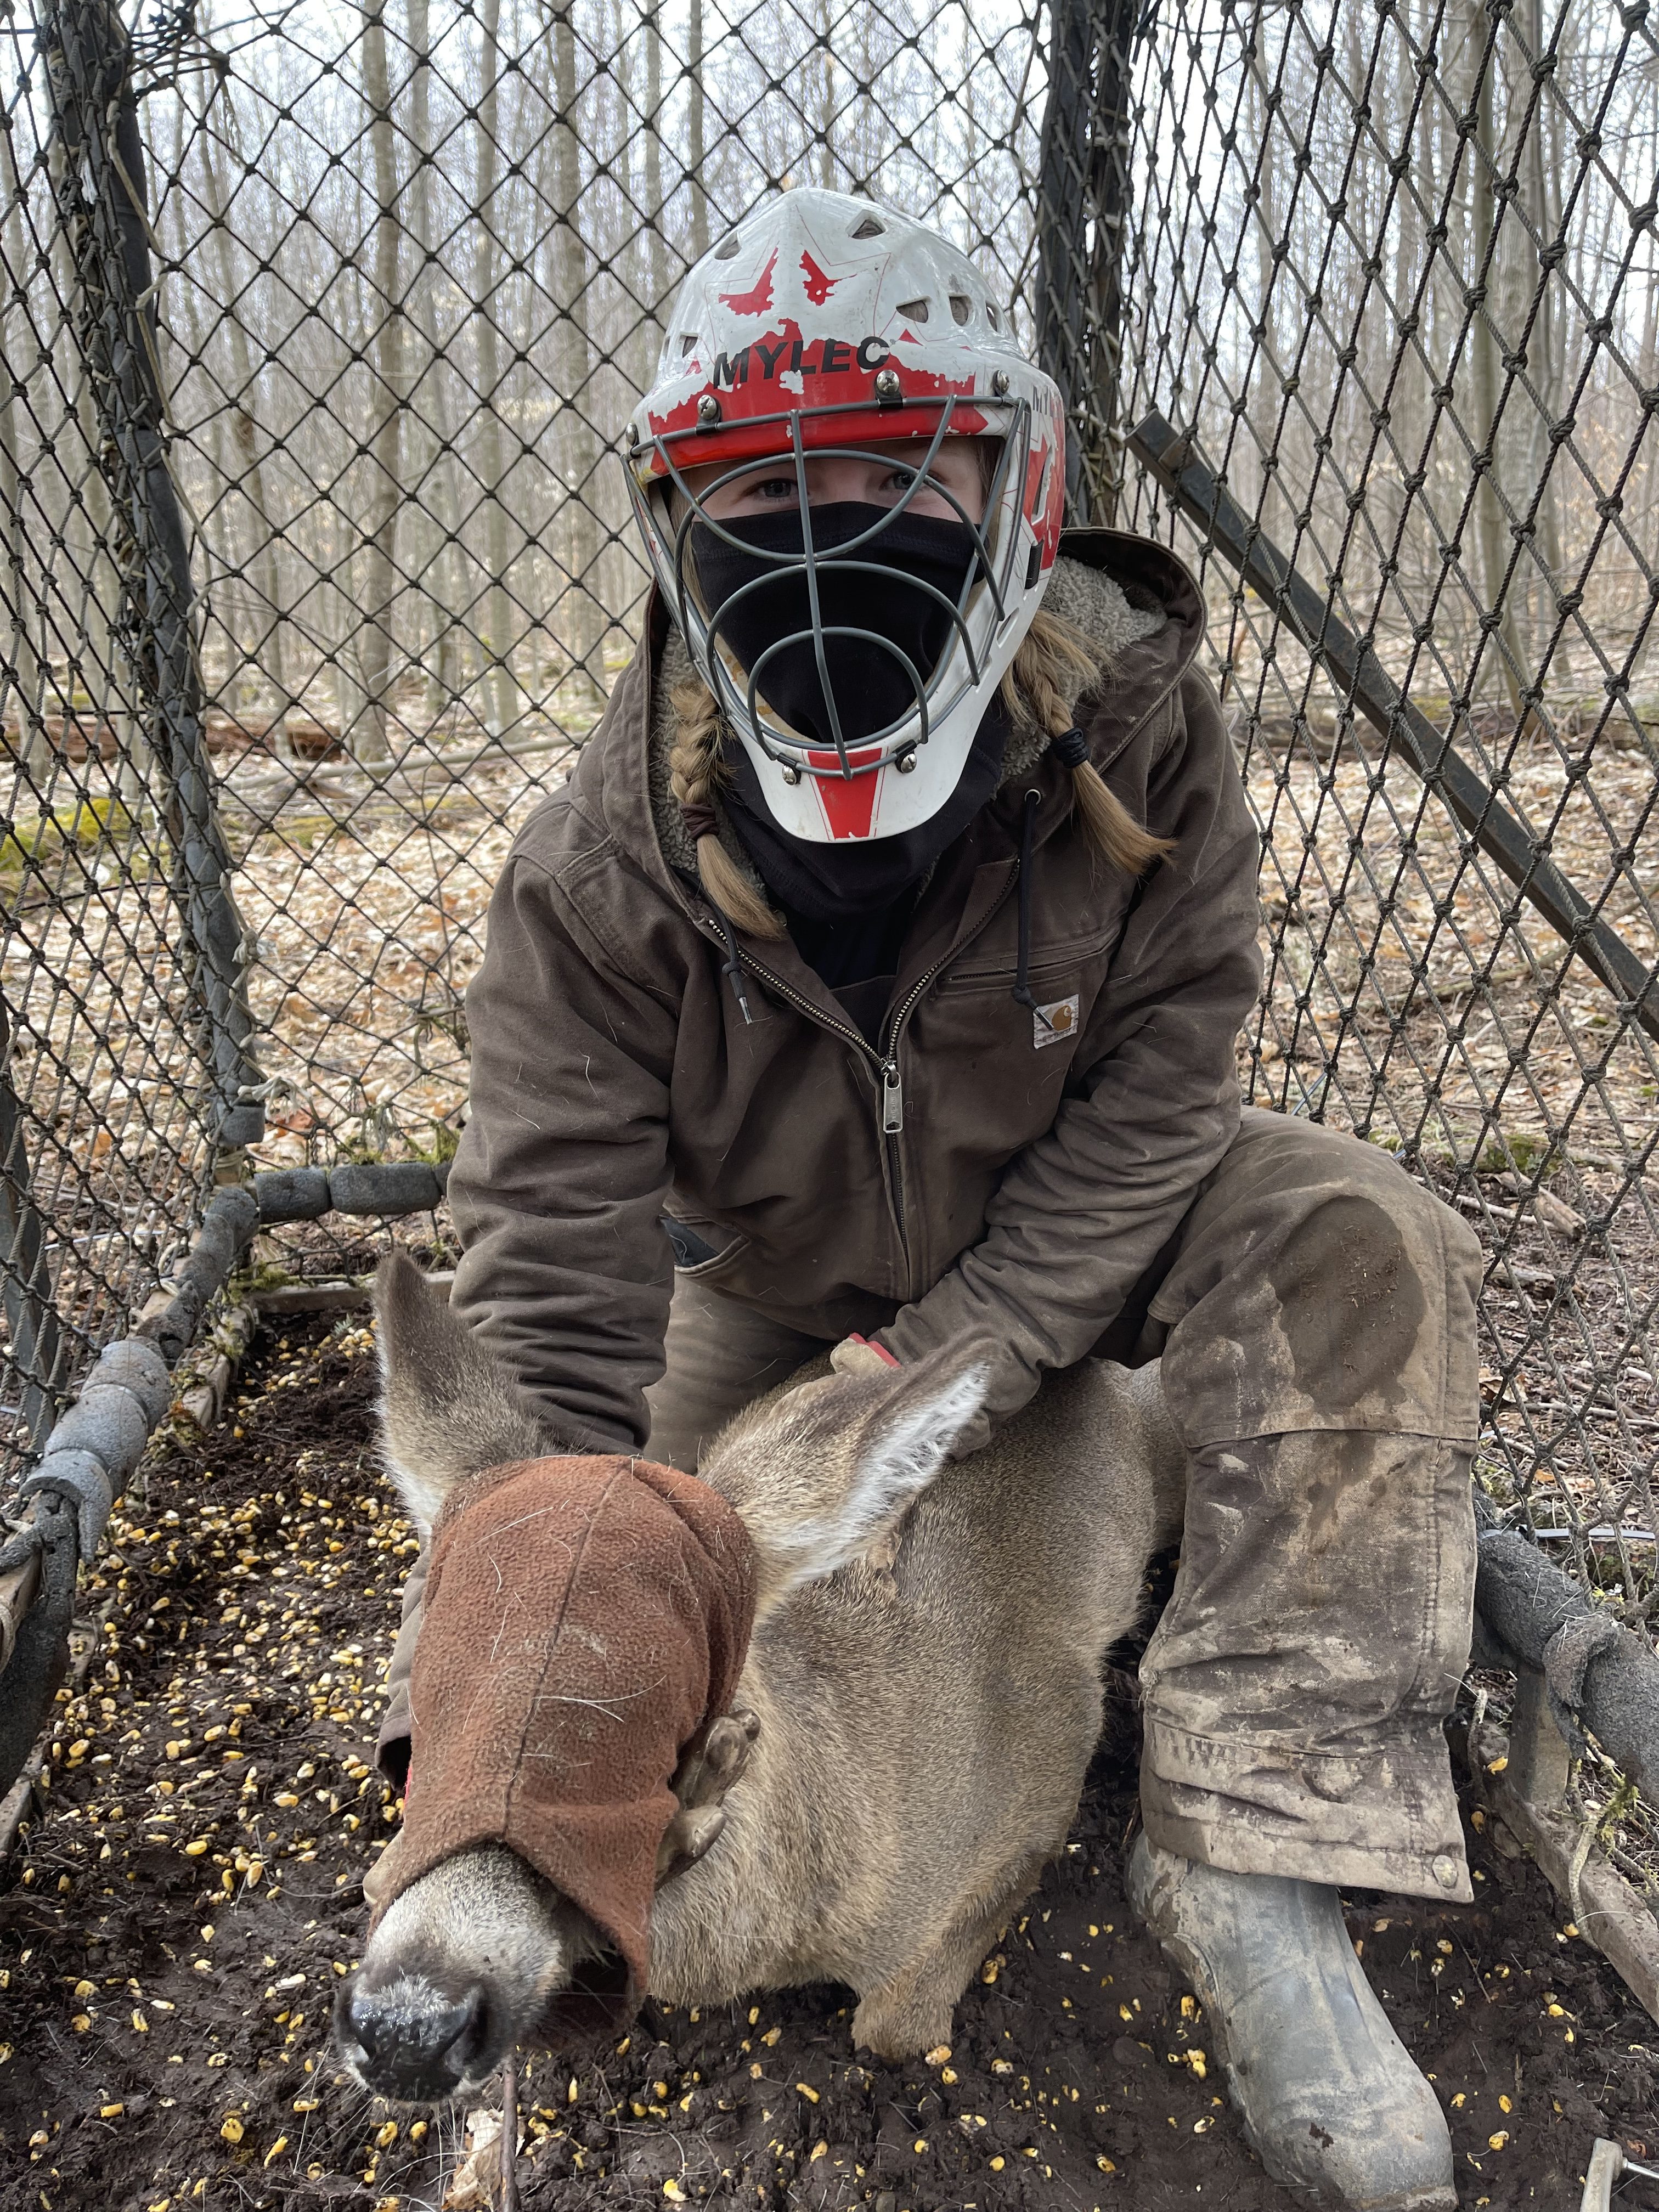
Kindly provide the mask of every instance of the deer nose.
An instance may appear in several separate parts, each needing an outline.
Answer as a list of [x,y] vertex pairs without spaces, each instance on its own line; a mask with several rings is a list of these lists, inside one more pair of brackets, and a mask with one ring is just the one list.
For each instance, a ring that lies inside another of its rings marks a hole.
[[482,1985],[474,1985],[453,2000],[421,1976],[400,1976],[395,1982],[368,1987],[361,1977],[342,1992],[337,2015],[337,2030],[343,2055],[373,2091],[401,2102],[440,2103],[455,2093],[485,2042],[486,1998]]

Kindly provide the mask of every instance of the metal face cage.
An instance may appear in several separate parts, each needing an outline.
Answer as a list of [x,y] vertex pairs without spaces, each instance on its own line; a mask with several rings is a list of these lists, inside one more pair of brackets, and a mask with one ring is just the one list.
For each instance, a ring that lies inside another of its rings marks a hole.
[[[746,453],[699,493],[686,480],[708,430],[701,424],[633,442],[626,470],[633,505],[660,580],[670,580],[676,618],[725,715],[752,730],[756,742],[792,785],[805,776],[848,781],[890,764],[907,773],[934,727],[982,683],[992,644],[1018,600],[1018,488],[1024,483],[1031,443],[1032,409],[1024,399],[1000,404],[1001,448],[987,488],[982,519],[975,522],[954,492],[931,472],[960,404],[954,397],[908,398],[883,407],[896,417],[923,413],[933,425],[906,490],[877,524],[832,549],[814,544],[806,471],[808,458],[893,461],[884,442],[807,443],[804,425],[872,412],[866,400],[744,419],[744,442],[768,433],[788,441],[769,453]],[[951,635],[932,670],[920,670],[896,642],[875,631],[822,622],[820,574],[830,569],[872,574],[936,603],[951,617]],[[969,572],[955,603],[927,580],[860,556],[908,512],[923,489],[941,496],[975,539]],[[899,664],[911,686],[915,705],[874,732],[847,738],[823,647],[829,638],[856,639]],[[709,494],[787,464],[795,478],[802,528],[802,549],[771,553],[749,545],[707,512]],[[787,650],[809,641],[814,650],[834,750],[791,727],[764,702],[760,688],[767,666]],[[797,575],[805,579],[812,624],[781,635],[745,669],[720,632],[742,601]],[[689,556],[693,527],[699,524],[728,545],[766,563],[768,570],[709,609]],[[636,473],[647,452],[656,454],[661,465],[651,489],[641,489]]]

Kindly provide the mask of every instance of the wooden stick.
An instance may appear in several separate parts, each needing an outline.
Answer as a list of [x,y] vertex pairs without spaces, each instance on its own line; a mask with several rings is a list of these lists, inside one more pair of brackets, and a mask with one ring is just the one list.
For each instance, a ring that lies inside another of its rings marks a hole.
[[516,2169],[518,2119],[516,2066],[514,2057],[509,2054],[501,2066],[502,2126],[498,2142],[501,2212],[521,2212]]
[[0,1577],[0,1669],[3,1669],[11,1655],[16,1636],[32,1605],[39,1582],[40,1561],[39,1552],[33,1552],[21,1565]]

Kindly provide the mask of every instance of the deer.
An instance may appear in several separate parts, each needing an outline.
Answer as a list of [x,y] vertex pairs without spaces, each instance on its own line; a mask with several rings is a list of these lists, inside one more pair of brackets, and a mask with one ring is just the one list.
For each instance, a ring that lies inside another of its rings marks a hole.
[[[754,1547],[755,1620],[735,1701],[670,1782],[681,1804],[659,1858],[649,1929],[649,1993],[671,2004],[712,2006],[766,1990],[823,1982],[851,1988],[854,2043],[898,2059],[949,2043],[955,2006],[1001,1929],[1064,1847],[1102,1725],[1105,1655],[1137,1622],[1150,1558],[1179,1536],[1185,1461],[1155,1364],[1133,1370],[1094,1358],[1048,1376],[1036,1398],[970,1456],[951,1457],[985,1395],[983,1354],[969,1344],[944,1347],[906,1367],[837,1374],[820,1360],[744,1412],[703,1451],[697,1475],[735,1509]],[[336,2005],[336,2050],[361,2085],[402,2104],[472,2100],[516,2046],[535,2044],[548,2009],[604,1946],[581,1911],[511,1850],[488,1843],[441,1860],[385,1906]],[[483,1470],[568,1448],[404,1255],[392,1255],[376,1287],[384,1455],[423,1540],[455,1484]]]

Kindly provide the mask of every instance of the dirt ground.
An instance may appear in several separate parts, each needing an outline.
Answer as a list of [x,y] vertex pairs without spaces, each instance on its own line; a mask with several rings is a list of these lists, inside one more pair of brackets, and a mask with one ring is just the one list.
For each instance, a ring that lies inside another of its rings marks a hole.
[[[261,1340],[225,1427],[152,1462],[85,1595],[101,1642],[82,1696],[60,1705],[44,1808],[0,1878],[0,2212],[174,2212],[356,2203],[383,2212],[439,2203],[459,2130],[388,2112],[336,2077],[327,2046],[330,2004],[362,1942],[361,1875],[397,1817],[370,1761],[382,1672],[411,1540],[374,1462],[371,1340],[355,1321]],[[1134,1717],[1127,1689],[1118,1694],[1070,1846],[963,2001],[951,2049],[906,2067],[881,2064],[852,2050],[846,1991],[817,1989],[705,2014],[649,2006],[625,2039],[532,2062],[524,2087],[526,2212],[704,2201],[817,2212],[870,2203],[877,2212],[1055,2212],[1207,2203],[1258,2212],[1285,2203],[1243,2143],[1194,2004],[1126,1918],[1118,1861],[1133,1799]],[[1613,2135],[1638,2156],[1659,2152],[1659,2030],[1570,1925],[1540,1876],[1498,1854],[1477,1807],[1470,1835],[1478,1902],[1470,1909],[1356,1893],[1347,1921],[1391,2015],[1449,2107],[1466,2207],[1576,2206],[1593,2138]]]

